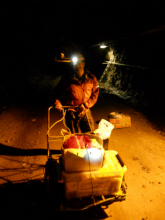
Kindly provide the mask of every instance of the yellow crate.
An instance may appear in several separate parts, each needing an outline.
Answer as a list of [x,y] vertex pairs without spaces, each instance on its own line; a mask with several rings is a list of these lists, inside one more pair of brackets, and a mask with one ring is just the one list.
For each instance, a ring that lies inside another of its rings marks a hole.
[[94,196],[111,195],[117,195],[121,189],[121,185],[124,173],[125,173],[127,169],[126,165],[122,166],[121,165],[116,157],[118,153],[115,151],[106,151],[105,158],[105,162],[103,167],[96,171],[86,172],[70,173],[62,172],[62,175],[65,182],[65,195],[66,199],[71,199],[75,198],[88,197],[94,195]]

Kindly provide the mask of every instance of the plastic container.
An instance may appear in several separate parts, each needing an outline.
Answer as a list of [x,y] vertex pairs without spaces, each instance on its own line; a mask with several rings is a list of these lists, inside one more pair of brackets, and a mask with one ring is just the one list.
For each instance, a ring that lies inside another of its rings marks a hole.
[[102,168],[96,171],[87,172],[71,173],[62,172],[62,176],[64,180],[65,184],[65,195],[66,199],[80,198],[85,197],[95,196],[110,195],[116,195],[119,193],[124,173],[126,172],[127,168],[124,164],[123,167],[118,160],[116,156],[118,153],[115,151],[106,151],[105,158],[105,163]]

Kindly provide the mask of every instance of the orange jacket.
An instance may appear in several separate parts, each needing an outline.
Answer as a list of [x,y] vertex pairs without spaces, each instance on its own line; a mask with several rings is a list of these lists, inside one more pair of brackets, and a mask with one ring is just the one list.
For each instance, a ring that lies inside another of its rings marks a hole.
[[97,78],[92,74],[89,71],[85,70],[84,81],[81,83],[76,77],[76,75],[66,76],[63,77],[58,84],[56,88],[55,98],[55,104],[57,104],[59,100],[62,104],[62,105],[69,106],[75,106],[79,105],[84,104],[87,109],[92,107],[97,101],[99,93],[99,86],[97,80]]

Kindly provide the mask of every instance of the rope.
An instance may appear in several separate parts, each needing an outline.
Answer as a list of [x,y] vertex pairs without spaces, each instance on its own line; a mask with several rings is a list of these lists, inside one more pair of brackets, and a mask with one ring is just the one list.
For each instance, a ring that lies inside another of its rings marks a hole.
[[88,133],[93,132],[94,127],[92,130],[92,125],[90,124],[89,119],[87,112],[86,110],[85,112],[88,123],[89,126],[91,131],[85,133]]
[[67,127],[64,121],[66,121],[64,119],[66,114],[66,110],[63,109],[63,117],[59,120],[55,122],[55,123],[51,125],[52,126],[48,129],[47,134],[47,136],[50,131],[55,125],[63,120],[63,122],[64,126],[68,129],[66,130],[69,130],[70,134],[71,133],[70,129]]
[[89,163],[90,177],[91,181],[92,193],[93,199],[95,204],[94,196],[93,187],[92,177],[91,173],[90,160],[88,151],[87,151]]
[[94,203],[95,204],[94,194],[93,189],[93,185],[91,172],[90,161],[89,153],[87,147],[84,135],[82,132],[83,139],[85,144],[85,148],[88,156],[89,167],[90,175],[91,185],[92,191],[92,195]]
[[[66,119],[65,121],[66,110],[63,109],[63,115],[64,115],[63,119],[63,123],[65,127],[66,127],[70,134],[71,134],[71,130],[66,126]],[[64,136],[64,135],[63,134],[63,136]]]
[[[85,146],[86,152],[87,152],[89,165],[90,177],[91,182],[92,194],[94,202],[95,205],[94,193],[93,190],[93,185],[91,172],[90,161],[89,152],[88,152],[86,143],[85,138],[83,132],[82,134]],[[77,141],[78,141],[78,140],[77,139]]]

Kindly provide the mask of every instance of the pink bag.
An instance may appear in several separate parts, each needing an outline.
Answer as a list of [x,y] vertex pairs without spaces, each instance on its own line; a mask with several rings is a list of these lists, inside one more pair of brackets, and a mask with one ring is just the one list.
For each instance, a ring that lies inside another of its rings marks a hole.
[[66,149],[72,148],[73,150],[73,148],[76,149],[83,149],[87,148],[87,149],[91,148],[91,142],[88,136],[85,135],[84,137],[81,135],[76,135],[74,136],[73,136],[66,140],[63,145],[63,148]]

